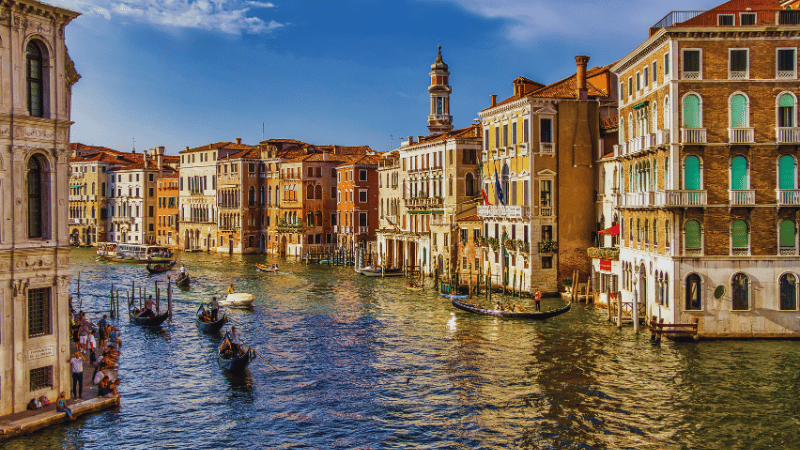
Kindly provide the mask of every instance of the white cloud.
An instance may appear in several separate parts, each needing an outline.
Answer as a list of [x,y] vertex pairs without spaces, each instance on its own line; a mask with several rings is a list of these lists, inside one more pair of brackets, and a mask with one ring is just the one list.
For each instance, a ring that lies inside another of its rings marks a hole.
[[661,2],[643,2],[639,0],[564,0],[560,1],[524,0],[422,0],[454,3],[480,16],[507,21],[506,30],[508,38],[513,41],[524,43],[538,37],[597,37],[637,32],[646,36],[647,28],[655,23],[672,10],[685,9],[707,9],[719,5],[724,0],[675,0],[668,6]]
[[269,32],[285,25],[272,20],[268,22],[260,18],[248,14],[251,8],[274,8],[274,4],[269,2],[234,0],[48,0],[50,3],[80,12],[84,14],[101,16],[111,21],[112,17],[126,18],[151,24],[182,28],[192,28],[217,31],[232,34],[260,34]]

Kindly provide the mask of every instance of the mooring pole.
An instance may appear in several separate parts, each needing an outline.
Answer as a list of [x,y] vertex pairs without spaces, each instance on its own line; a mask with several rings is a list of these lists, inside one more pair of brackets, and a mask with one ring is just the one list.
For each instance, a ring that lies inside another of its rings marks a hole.
[[171,280],[169,276],[168,278],[167,296],[168,304],[168,309],[169,317],[171,320],[172,316],[172,289]]

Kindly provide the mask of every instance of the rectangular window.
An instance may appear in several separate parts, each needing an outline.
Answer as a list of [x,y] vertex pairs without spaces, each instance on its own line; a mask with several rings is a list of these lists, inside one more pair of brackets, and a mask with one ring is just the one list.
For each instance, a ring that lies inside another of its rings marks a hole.
[[729,79],[745,79],[749,78],[749,49],[729,49]]
[[642,88],[641,77],[641,73],[637,72],[636,75],[636,90],[637,92],[641,90]]
[[652,64],[652,81],[654,85],[657,83],[657,61],[653,61]]
[[481,236],[481,232],[480,228],[477,228],[473,229],[473,243],[477,244],[480,243]]
[[359,181],[367,181],[368,179],[368,177],[367,170],[359,170]]
[[541,118],[540,121],[540,142],[545,143],[553,143],[552,134],[552,118]]
[[518,123],[513,123],[512,126],[512,142],[514,146],[518,143]]
[[777,71],[776,78],[783,79],[792,79],[797,78],[797,61],[796,48],[791,48],[787,49],[777,49]]
[[628,80],[628,97],[632,97],[633,93],[633,81],[632,77],[629,77]]
[[367,191],[365,190],[360,190],[359,193],[359,202],[362,203],[367,203]]
[[527,179],[523,180],[523,197],[522,202],[523,206],[529,206],[530,189],[529,185],[529,181],[530,180]]
[[508,124],[504,124],[503,127],[503,147],[508,147],[509,129]]
[[149,181],[152,182],[154,181],[154,174],[150,173],[152,174],[149,174]]
[[495,148],[500,148],[500,130],[499,126],[496,126],[495,129]]
[[741,13],[740,16],[740,25],[745,26],[749,26],[756,25],[756,13]]
[[550,256],[543,256],[541,259],[542,269],[552,269],[552,257]]
[[30,391],[34,391],[46,388],[53,388],[53,365],[32,369],[29,371],[30,385]]
[[529,120],[524,118],[523,123],[523,141],[524,143],[528,143],[529,139]]
[[544,207],[548,207],[552,206],[552,180],[541,180],[540,185],[540,206]]
[[644,80],[645,88],[648,88],[650,83],[649,68],[650,67],[645,67],[644,70]]
[[665,76],[668,76],[669,74],[669,65],[670,59],[669,54],[665,54],[664,57],[664,72]]
[[489,150],[489,128],[485,128],[487,129],[484,129],[484,150]]
[[154,217],[154,206],[150,205],[149,207],[148,205],[148,213],[149,217]]
[[718,25],[721,26],[734,26],[735,24],[735,16],[732,14],[719,14],[718,17]]
[[152,224],[149,224],[149,230],[150,232],[154,231],[154,224],[150,223]]
[[701,54],[700,50],[683,50],[683,79],[701,79]]
[[51,290],[48,286],[47,288],[28,289],[28,318],[29,338],[40,336],[48,335],[52,334],[51,317]]

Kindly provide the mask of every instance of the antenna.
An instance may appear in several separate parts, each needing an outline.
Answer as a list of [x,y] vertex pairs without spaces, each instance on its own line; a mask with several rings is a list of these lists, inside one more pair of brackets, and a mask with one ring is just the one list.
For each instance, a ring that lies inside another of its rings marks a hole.
[[265,122],[262,122],[262,142],[265,138]]
[[135,138],[132,138],[133,146],[132,151],[135,152]]

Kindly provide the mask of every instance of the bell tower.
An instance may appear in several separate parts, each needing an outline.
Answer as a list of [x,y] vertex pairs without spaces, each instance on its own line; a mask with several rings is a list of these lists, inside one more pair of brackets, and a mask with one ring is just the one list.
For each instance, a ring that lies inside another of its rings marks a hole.
[[428,129],[430,134],[434,134],[447,132],[453,130],[452,119],[450,112],[450,96],[452,89],[449,84],[449,76],[448,65],[443,62],[441,51],[441,47],[439,45],[437,58],[435,62],[431,67],[430,78],[431,76],[431,84],[428,89],[430,96],[430,114],[428,118]]

